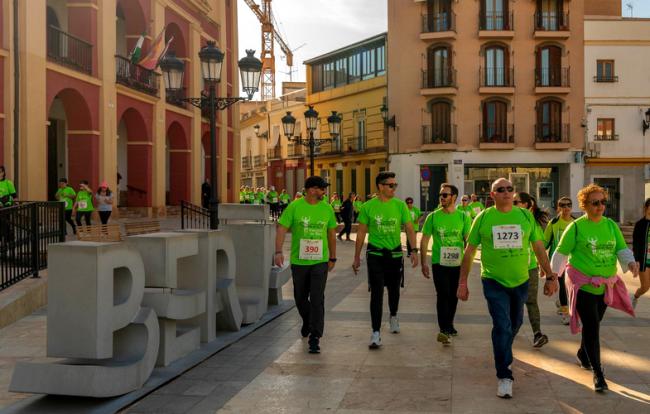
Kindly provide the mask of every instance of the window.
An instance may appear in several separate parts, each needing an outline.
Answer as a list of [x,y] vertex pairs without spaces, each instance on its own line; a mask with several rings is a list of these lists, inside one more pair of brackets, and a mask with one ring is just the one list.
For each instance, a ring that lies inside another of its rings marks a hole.
[[451,53],[447,46],[432,47],[428,51],[428,71],[426,79],[426,87],[431,88],[451,86],[452,85],[451,72],[450,68],[451,66],[449,57]]
[[596,140],[614,140],[618,137],[615,134],[615,120],[612,118],[599,118],[597,121],[597,131]]
[[618,76],[615,76],[614,67],[614,60],[597,60],[597,69],[596,82],[614,82],[618,80]]
[[429,0],[427,6],[427,28],[429,32],[441,32],[450,30],[451,26],[450,22],[451,8],[450,0]]
[[537,0],[536,27],[537,30],[554,31],[565,30],[563,8],[563,0]]
[[344,85],[348,83],[347,60],[346,57],[336,60],[336,86]]
[[384,44],[376,49],[377,53],[377,76],[380,76],[385,74],[386,52],[386,48]]
[[481,142],[509,142],[507,127],[507,104],[502,101],[488,101],[483,104],[483,124],[481,129],[482,137]]
[[312,66],[312,91],[314,92],[318,92],[323,90],[323,82],[322,65],[318,64]]
[[376,66],[376,58],[374,49],[369,49],[371,50],[366,50],[362,52],[362,67],[363,65],[362,79],[366,80],[371,78],[375,76]]
[[448,102],[435,102],[431,104],[431,129],[428,134],[425,128],[424,143],[447,143],[451,142],[451,126],[450,122],[451,118],[451,104]]
[[363,201],[368,201],[368,197],[371,193],[371,172],[370,168],[365,168],[364,171],[364,184],[365,194],[362,196],[364,197]]
[[356,168],[352,168],[351,171],[351,185],[350,187],[352,192],[356,193],[357,189],[357,172]]
[[358,118],[356,121],[356,128],[357,132],[356,136],[357,140],[357,151],[364,151],[366,142],[366,118]]
[[508,18],[508,0],[482,0],[481,7],[481,17],[480,15],[481,22],[480,29],[483,30],[495,31],[506,30],[510,30]]
[[547,87],[551,87],[564,86],[562,72],[561,61],[562,49],[558,46],[549,45],[551,46],[545,46],[538,49],[537,60],[536,86]]
[[361,56],[358,52],[349,57],[349,82],[352,83],[361,80]]
[[507,79],[506,70],[507,66],[506,61],[507,56],[504,48],[499,46],[495,46],[485,49],[485,71],[484,75],[485,77],[484,86],[506,86],[507,84],[506,77]]
[[562,103],[554,100],[547,100],[538,104],[537,111],[537,120],[538,124],[536,130],[536,142],[562,142],[563,138],[562,123]]
[[331,62],[323,64],[323,89],[332,89],[335,85],[335,73],[334,62]]

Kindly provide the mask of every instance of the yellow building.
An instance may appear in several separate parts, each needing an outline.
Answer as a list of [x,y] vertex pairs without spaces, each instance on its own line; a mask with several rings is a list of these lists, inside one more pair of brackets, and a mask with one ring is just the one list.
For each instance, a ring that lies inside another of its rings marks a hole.
[[[381,109],[385,102],[387,93],[386,54],[387,33],[383,33],[373,37],[306,61],[307,69],[307,104],[314,106],[320,117],[320,127],[315,133],[315,138],[329,138],[327,118],[334,110],[342,116],[341,133],[334,141],[323,145],[316,150],[315,173],[322,176],[331,183],[330,191],[346,195],[350,192],[356,192],[365,200],[365,196],[375,191],[374,179],[379,172],[387,169],[386,127],[382,116]],[[302,113],[293,115],[302,120]]]

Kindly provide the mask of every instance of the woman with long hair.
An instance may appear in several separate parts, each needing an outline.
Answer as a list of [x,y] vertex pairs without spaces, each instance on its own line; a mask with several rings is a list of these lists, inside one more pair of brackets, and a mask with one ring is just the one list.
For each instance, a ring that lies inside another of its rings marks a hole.
[[641,286],[637,289],[632,298],[632,305],[636,309],[638,299],[650,289],[650,206],[650,197],[644,202],[644,215],[635,225],[633,233],[633,248],[635,259],[639,264],[639,274]]
[[97,191],[95,198],[97,202],[97,210],[100,218],[101,224],[107,224],[112,212],[113,197],[113,193],[108,187],[107,182],[103,181]]
[[[548,343],[548,337],[541,332],[541,321],[539,307],[537,299],[538,295],[538,288],[539,272],[537,260],[534,253],[531,248],[529,259],[529,267],[528,271],[529,275],[528,296],[526,303],[529,319],[534,336],[533,341],[533,347],[539,348]],[[548,214],[539,208],[534,198],[527,193],[523,192],[515,193],[513,202],[515,206],[531,211],[538,231],[542,234],[549,220]]]

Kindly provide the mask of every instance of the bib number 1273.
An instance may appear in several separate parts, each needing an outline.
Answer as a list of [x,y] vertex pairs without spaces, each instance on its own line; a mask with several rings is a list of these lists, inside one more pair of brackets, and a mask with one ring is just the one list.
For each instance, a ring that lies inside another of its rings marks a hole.
[[523,247],[523,233],[520,225],[502,225],[492,227],[493,245],[495,249],[518,249]]

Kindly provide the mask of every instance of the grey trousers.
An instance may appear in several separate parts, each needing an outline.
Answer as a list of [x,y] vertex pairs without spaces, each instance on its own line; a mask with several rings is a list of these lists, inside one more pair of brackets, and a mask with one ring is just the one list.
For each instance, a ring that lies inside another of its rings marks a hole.
[[529,269],[528,297],[526,302],[526,306],[533,333],[541,332],[540,321],[540,313],[537,299],[538,295],[539,269],[535,268],[533,269]]

